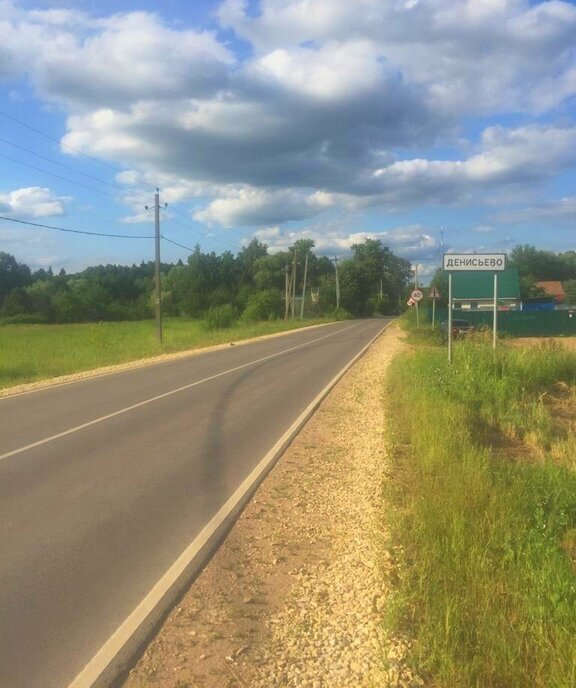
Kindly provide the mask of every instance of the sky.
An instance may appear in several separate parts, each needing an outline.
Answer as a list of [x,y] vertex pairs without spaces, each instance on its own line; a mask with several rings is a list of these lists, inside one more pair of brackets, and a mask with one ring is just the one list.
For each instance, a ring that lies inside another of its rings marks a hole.
[[255,237],[277,251],[304,237],[315,240],[317,254],[347,256],[353,244],[373,237],[418,267],[422,279],[436,271],[443,252],[505,252],[522,243],[557,252],[576,249],[576,3],[559,0],[170,0],[155,4],[144,0],[0,0],[0,217],[0,248],[28,265],[74,272],[95,264],[130,264],[153,259],[154,193],[159,188],[163,261],[185,260],[197,243],[203,251],[236,252]]

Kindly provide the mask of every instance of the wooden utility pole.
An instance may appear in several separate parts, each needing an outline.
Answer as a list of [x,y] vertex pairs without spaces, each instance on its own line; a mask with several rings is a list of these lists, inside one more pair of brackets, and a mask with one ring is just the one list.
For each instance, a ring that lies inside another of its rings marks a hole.
[[160,264],[160,217],[159,190],[156,188],[155,199],[155,285],[156,317],[156,332],[159,343],[162,343],[163,338],[162,325],[161,283]]
[[306,252],[305,261],[304,273],[303,284],[302,297],[300,313],[300,319],[304,319],[304,309],[306,289],[307,275],[308,266],[309,252]]
[[294,246],[293,270],[292,271],[292,287],[291,310],[291,318],[294,319],[295,317],[295,309],[296,287],[296,271],[297,267],[296,252],[296,246]]
[[[159,343],[162,343],[163,338],[162,323],[161,285],[160,262],[160,213],[159,190],[157,187],[154,198],[155,228],[155,312],[156,336]],[[149,206],[145,206],[146,211],[150,209]]]
[[284,320],[288,320],[289,308],[289,299],[290,289],[289,272],[289,268],[286,263],[283,270],[285,274],[285,303],[284,316]]
[[339,259],[337,256],[330,260],[334,263],[335,271],[335,275],[336,297],[336,308],[339,309],[340,305],[340,291],[339,282],[338,265]]

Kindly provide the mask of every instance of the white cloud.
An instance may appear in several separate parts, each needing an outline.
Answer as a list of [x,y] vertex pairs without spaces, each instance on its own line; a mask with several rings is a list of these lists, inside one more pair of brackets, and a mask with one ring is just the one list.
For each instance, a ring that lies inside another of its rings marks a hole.
[[382,184],[382,202],[401,204],[418,204],[427,203],[456,204],[478,198],[478,194],[496,189],[500,192],[505,185],[528,185],[550,179],[559,173],[576,166],[576,127],[557,127],[533,125],[512,130],[497,126],[486,129],[482,138],[482,151],[462,161],[438,161],[423,159],[403,160],[375,171],[374,175]]
[[[517,0],[261,0],[258,14],[243,0],[225,0],[219,9],[220,20],[250,42],[252,49],[233,54],[234,41],[226,44],[217,34],[171,24],[151,12],[117,13],[102,19],[77,10],[52,9],[31,12],[6,0],[0,0],[0,79],[27,80],[39,98],[60,108],[67,116],[64,144],[129,168],[117,178],[135,191],[125,199],[133,214],[124,221],[142,221],[142,205],[152,203],[152,189],[159,185],[168,203],[195,202],[191,217],[212,224],[278,228],[277,242],[286,239],[283,223],[356,212],[366,208],[409,209],[427,204],[511,206],[530,194],[532,204],[544,196],[547,183],[576,165],[576,133],[571,117],[576,86],[576,7],[571,2]],[[348,247],[352,235],[325,222],[310,230],[334,250]],[[401,232],[390,237],[400,252],[435,250],[415,229],[402,244]],[[523,126],[497,126],[500,115],[510,115]],[[60,199],[51,199],[42,212],[57,212]],[[480,136],[476,129],[480,121],[489,122]],[[543,204],[538,212],[552,214]]]
[[349,101],[355,94],[365,92],[371,89],[380,89],[381,97],[386,98],[387,76],[383,64],[379,62],[380,52],[375,45],[367,41],[353,41],[342,44],[331,42],[317,49],[299,47],[291,50],[277,49],[263,56],[256,62],[254,69],[261,73],[263,77],[271,77],[283,87],[308,96],[322,100],[335,100],[342,99]]
[[172,29],[163,24],[155,14],[140,12],[113,15],[107,19],[95,20],[80,12],[62,10],[19,12],[17,16],[0,5],[0,25],[4,39],[0,51],[5,77],[27,71],[40,93],[47,99],[84,111],[89,108],[117,107],[123,108],[139,100],[164,101],[181,97],[182,92],[202,98],[212,96],[226,83],[228,70],[235,58],[211,33]]
[[227,191],[227,197],[218,199],[209,204],[208,207],[195,213],[193,219],[210,224],[215,222],[226,227],[282,223],[292,220],[299,220],[311,217],[332,208],[334,204],[334,199],[331,194],[319,191],[307,194],[293,190],[268,191],[249,187],[243,187]]
[[315,250],[324,254],[337,254],[343,256],[349,255],[354,244],[361,243],[367,239],[379,240],[396,254],[413,262],[431,261],[435,263],[439,261],[440,242],[423,227],[419,225],[402,226],[381,232],[359,231],[348,231],[344,224],[331,222],[312,225],[302,230],[290,231],[282,231],[279,226],[263,228],[255,232],[254,236],[269,245],[272,251],[286,249],[299,239],[312,239],[315,243]]
[[425,89],[434,105],[447,112],[456,109],[460,112],[480,111],[493,112],[526,110],[538,112],[542,109],[541,92],[546,91],[550,107],[556,105],[576,92],[572,80],[565,77],[574,67],[573,47],[576,30],[576,8],[572,3],[555,0],[535,5],[527,0],[444,0],[383,2],[379,0],[356,0],[352,3],[344,0],[263,0],[261,15],[254,17],[249,16],[246,3],[235,0],[226,0],[220,11],[221,21],[252,42],[262,54],[279,49],[290,50],[306,42],[328,43],[335,42],[346,43],[352,37],[372,42],[392,65],[409,81]]
[[29,219],[35,219],[44,217],[61,216],[66,214],[66,204],[70,199],[66,197],[55,197],[48,188],[32,187],[28,187],[11,191],[6,193],[0,192],[0,210],[3,214],[12,216],[18,219],[26,218]]

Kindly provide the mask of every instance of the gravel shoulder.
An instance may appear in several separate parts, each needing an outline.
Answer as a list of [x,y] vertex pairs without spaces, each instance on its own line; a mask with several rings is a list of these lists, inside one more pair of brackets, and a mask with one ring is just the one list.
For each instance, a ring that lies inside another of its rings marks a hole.
[[[420,686],[402,662],[404,648],[400,642],[385,642],[380,627],[387,596],[384,572],[391,557],[385,549],[385,509],[382,503],[382,487],[387,471],[384,381],[389,361],[406,346],[401,329],[392,324],[337,385],[266,478],[220,548],[168,618],[125,682],[124,688],[221,688],[246,687],[367,688],[371,686]],[[385,672],[383,658],[389,663]]]
[[84,379],[108,375],[122,371],[151,366],[164,362],[197,356],[210,352],[228,348],[230,346],[241,346],[267,339],[276,338],[304,330],[324,327],[334,323],[320,323],[290,330],[286,330],[264,335],[207,346],[200,345],[195,348],[159,355],[147,358],[141,358],[116,364],[109,365],[59,376],[16,385],[0,389],[0,397],[19,395],[49,387],[63,385]]

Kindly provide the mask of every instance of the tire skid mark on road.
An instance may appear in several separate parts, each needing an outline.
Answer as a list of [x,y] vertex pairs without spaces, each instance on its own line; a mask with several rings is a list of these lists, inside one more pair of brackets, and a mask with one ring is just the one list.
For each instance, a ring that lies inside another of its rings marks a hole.
[[226,370],[155,396],[102,416],[24,446],[15,449],[0,455],[1,461],[72,434],[123,414],[200,385],[249,367],[300,349],[325,339],[347,331],[359,325],[355,324],[340,330],[322,336],[309,341],[254,360]]

